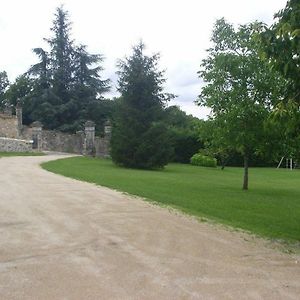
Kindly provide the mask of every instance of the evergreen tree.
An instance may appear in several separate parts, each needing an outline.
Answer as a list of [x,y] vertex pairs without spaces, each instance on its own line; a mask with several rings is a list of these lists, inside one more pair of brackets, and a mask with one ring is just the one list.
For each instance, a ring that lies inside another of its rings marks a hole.
[[[109,80],[102,80],[100,74],[103,69],[101,65],[104,58],[100,55],[92,55],[87,52],[86,46],[76,46],[74,41],[70,38],[71,30],[71,24],[69,20],[68,12],[61,8],[57,8],[51,30],[53,34],[51,38],[45,40],[49,46],[49,52],[41,48],[36,48],[32,51],[39,57],[40,61],[29,69],[28,73],[34,80],[34,86],[31,96],[31,101],[25,103],[25,118],[32,121],[37,120],[41,121],[45,128],[63,130],[61,131],[74,132],[80,129],[82,125],[86,120],[91,119],[96,122],[99,127],[104,121],[102,118],[98,119],[94,112],[99,110],[102,105],[100,100],[103,99],[103,94],[109,90]],[[92,116],[89,112],[93,111]]]
[[95,98],[99,96],[101,97],[105,92],[109,91],[109,79],[103,80],[101,79],[100,72],[103,71],[103,67],[101,65],[103,62],[103,56],[98,54],[90,54],[88,53],[85,45],[81,45],[77,47],[74,53],[74,75],[75,85],[80,87],[84,87],[89,94]]
[[144,54],[144,45],[141,41],[137,46],[133,47],[133,54],[128,58],[119,61],[119,90],[122,95],[114,124],[111,145],[112,148],[111,153],[114,162],[125,167],[142,168],[160,168],[167,164],[171,153],[171,149],[168,132],[165,126],[160,122],[163,114],[164,103],[170,98],[170,95],[163,92],[163,84],[165,80],[162,72],[158,70],[159,55],[157,54],[150,56]]
[[69,92],[71,88],[73,79],[73,73],[74,65],[73,61],[74,47],[74,42],[70,39],[71,25],[69,21],[68,12],[63,10],[63,7],[57,9],[51,30],[54,36],[49,39],[45,39],[48,43],[50,47],[50,58],[52,77],[52,81],[53,89],[56,95],[61,99],[62,103],[65,103],[69,101]]
[[40,48],[34,48],[33,51],[39,58],[40,62],[32,66],[27,73],[28,74],[32,75],[37,79],[36,82],[40,89],[46,89],[50,87],[51,78],[50,65],[50,60],[49,55],[44,49]]

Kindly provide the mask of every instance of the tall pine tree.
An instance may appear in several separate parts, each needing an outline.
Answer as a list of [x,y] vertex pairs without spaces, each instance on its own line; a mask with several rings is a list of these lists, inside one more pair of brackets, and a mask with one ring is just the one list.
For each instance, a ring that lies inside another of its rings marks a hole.
[[154,168],[160,168],[167,164],[171,153],[171,148],[167,130],[161,122],[164,105],[170,95],[163,93],[163,84],[165,80],[162,72],[158,70],[159,55],[148,56],[144,54],[144,45],[141,41],[137,46],[133,47],[133,55],[123,60],[119,61],[119,89],[121,96],[119,108],[117,113],[113,130],[111,146],[111,154],[115,163],[126,167],[151,169]]
[[76,46],[74,41],[71,38],[71,25],[67,11],[61,7],[56,10],[52,28],[52,37],[45,40],[49,46],[49,52],[40,47],[33,50],[40,60],[39,62],[31,67],[28,72],[34,80],[34,87],[31,97],[30,103],[26,103],[28,109],[24,109],[30,115],[26,119],[33,121],[38,120],[42,122],[45,128],[54,129],[58,129],[64,131],[73,132],[80,129],[82,124],[88,119],[93,119],[99,127],[104,121],[103,118],[99,118],[94,114],[90,114],[91,111],[99,111],[99,107],[103,104],[98,100],[103,99],[103,94],[109,90],[109,80],[102,80],[100,74],[103,69],[101,65],[104,58],[100,55],[92,55],[87,52],[86,46]]

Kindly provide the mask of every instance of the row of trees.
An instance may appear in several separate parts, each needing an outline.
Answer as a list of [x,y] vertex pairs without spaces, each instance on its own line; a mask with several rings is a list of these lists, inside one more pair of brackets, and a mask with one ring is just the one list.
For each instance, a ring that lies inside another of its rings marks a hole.
[[202,127],[202,136],[206,140],[207,150],[216,155],[225,163],[231,153],[238,153],[244,157],[244,176],[243,189],[248,189],[248,173],[249,159],[254,156],[261,156],[268,160],[284,156],[299,156],[300,137],[299,133],[300,75],[299,53],[300,39],[300,1],[289,0],[284,10],[277,13],[275,23],[269,27],[262,23],[257,22],[240,26],[236,29],[223,19],[217,21],[213,30],[212,41],[213,46],[207,50],[209,56],[202,61],[201,68],[199,74],[206,84],[202,89],[197,101],[198,104],[210,107],[212,112],[210,119]]
[[[185,163],[204,143],[206,147],[205,151],[218,157],[224,166],[231,154],[242,155],[244,162],[244,178],[243,189],[248,189],[248,166],[252,158],[260,156],[272,160],[276,157],[286,155],[296,155],[299,148],[299,106],[300,102],[299,83],[299,55],[300,31],[299,27],[300,5],[297,0],[289,0],[285,9],[277,13],[275,23],[270,27],[258,22],[240,26],[235,28],[223,19],[217,20],[212,37],[212,46],[208,51],[208,56],[203,61],[198,75],[206,82],[196,103],[212,108],[209,121],[202,122],[185,114],[176,107],[167,107],[166,103],[175,96],[164,92],[163,86],[165,81],[164,73],[158,69],[159,54],[149,56],[145,54],[145,45],[141,42],[134,47],[132,55],[118,62],[119,76],[118,89],[122,96],[114,101],[108,101],[103,113],[104,94],[109,88],[109,81],[100,79],[102,56],[89,54],[84,45],[76,46],[70,37],[70,25],[66,12],[59,8],[56,13],[52,29],[53,37],[45,40],[49,46],[49,51],[39,48],[34,49],[40,60],[38,64],[34,65],[23,75],[4,93],[10,104],[14,104],[17,95],[23,99],[24,112],[27,122],[38,120],[42,121],[46,127],[69,131],[77,131],[84,120],[91,119],[99,123],[109,115],[113,115],[112,158],[117,164],[128,167],[145,168],[161,168],[172,158]],[[1,73],[2,82],[0,94],[4,103],[3,92],[7,87],[6,73]]]
[[141,42],[134,47],[132,55],[118,62],[119,76],[118,87],[121,97],[112,101],[104,98],[104,94],[109,90],[109,79],[101,79],[103,56],[89,54],[85,45],[77,45],[71,38],[71,27],[68,15],[62,8],[57,8],[51,31],[53,36],[44,40],[49,47],[32,49],[39,59],[27,72],[16,79],[15,83],[9,85],[6,73],[0,73],[1,79],[0,101],[2,106],[15,106],[17,99],[22,100],[24,123],[29,124],[37,120],[41,121],[45,128],[70,132],[74,132],[81,129],[83,123],[87,120],[93,120],[96,124],[96,128],[101,128],[104,121],[109,118],[113,120],[112,148],[111,153],[113,159],[116,163],[127,167],[148,168],[161,168],[171,160],[181,162],[189,162],[190,157],[201,147],[197,134],[197,127],[198,119],[187,115],[176,106],[167,107],[166,103],[175,96],[163,92],[163,85],[165,81],[164,72],[158,69],[159,53],[148,57],[145,53],[145,45]]

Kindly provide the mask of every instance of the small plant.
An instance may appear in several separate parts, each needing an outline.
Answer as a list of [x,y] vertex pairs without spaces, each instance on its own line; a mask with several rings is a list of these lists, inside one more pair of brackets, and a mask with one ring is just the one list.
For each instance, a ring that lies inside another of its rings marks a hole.
[[191,164],[194,165],[208,167],[217,167],[217,160],[214,158],[204,155],[200,153],[197,153],[193,155],[190,160]]

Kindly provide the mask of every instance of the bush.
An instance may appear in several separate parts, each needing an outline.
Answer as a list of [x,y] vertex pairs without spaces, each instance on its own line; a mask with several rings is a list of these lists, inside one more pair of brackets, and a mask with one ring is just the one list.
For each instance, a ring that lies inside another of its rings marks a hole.
[[190,160],[191,164],[194,165],[208,167],[216,167],[217,165],[217,160],[214,158],[204,155],[200,153],[197,153],[193,155]]

